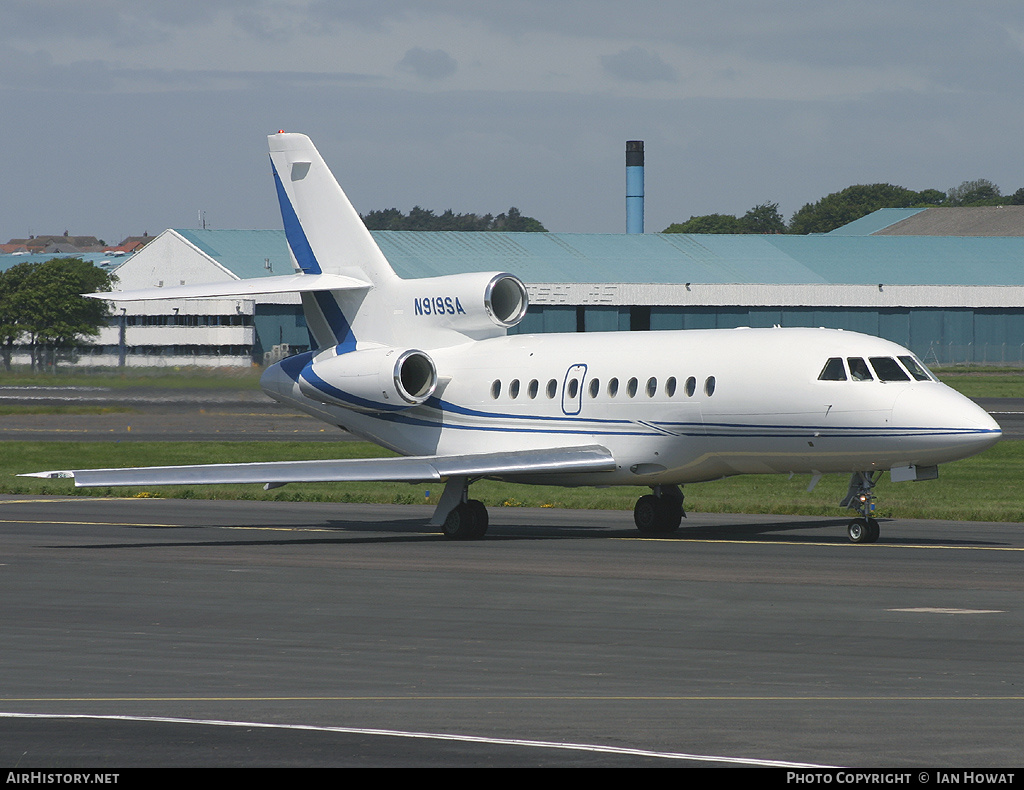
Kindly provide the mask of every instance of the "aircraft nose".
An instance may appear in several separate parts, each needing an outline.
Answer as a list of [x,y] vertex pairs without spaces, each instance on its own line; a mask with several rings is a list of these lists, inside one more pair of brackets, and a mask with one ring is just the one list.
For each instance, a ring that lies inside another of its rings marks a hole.
[[1002,435],[1001,427],[986,411],[969,399],[945,385],[933,383],[921,384],[908,388],[898,395],[893,405],[892,426],[903,430],[901,443],[905,448],[918,451],[936,463],[969,457],[994,445]]

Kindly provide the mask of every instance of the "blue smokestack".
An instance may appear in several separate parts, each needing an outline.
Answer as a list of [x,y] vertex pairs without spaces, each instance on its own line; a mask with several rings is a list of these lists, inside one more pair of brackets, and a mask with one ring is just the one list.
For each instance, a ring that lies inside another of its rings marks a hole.
[[627,141],[626,146],[626,232],[643,234],[644,230],[644,141]]

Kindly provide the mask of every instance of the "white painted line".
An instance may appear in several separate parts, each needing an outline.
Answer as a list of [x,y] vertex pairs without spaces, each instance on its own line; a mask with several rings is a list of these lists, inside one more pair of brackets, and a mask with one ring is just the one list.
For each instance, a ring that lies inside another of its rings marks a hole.
[[838,766],[772,760],[667,752],[589,744],[496,738],[453,734],[389,730],[370,728],[331,727],[321,726],[160,717],[115,715],[65,714],[40,714],[0,712],[0,718],[67,719],[77,719],[192,724],[218,726],[328,732],[347,734],[368,735],[500,745],[602,753],[690,761],[723,763],[764,767],[808,768],[834,768]]
[[899,608],[891,609],[888,611],[899,612],[922,613],[949,614],[973,614],[996,613],[1005,613],[1005,610],[992,610],[970,609],[927,607],[919,607],[915,608]]

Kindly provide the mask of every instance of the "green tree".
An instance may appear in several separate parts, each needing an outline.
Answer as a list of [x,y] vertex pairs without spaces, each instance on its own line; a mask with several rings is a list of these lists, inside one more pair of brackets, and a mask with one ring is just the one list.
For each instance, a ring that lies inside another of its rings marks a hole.
[[915,206],[940,206],[946,201],[947,197],[946,193],[935,189],[925,189],[918,193],[918,200]]
[[0,273],[0,351],[5,369],[11,371],[14,346],[26,331],[31,314],[24,283],[26,279],[38,264],[23,262]]
[[921,200],[921,193],[888,183],[884,184],[855,185],[827,196],[812,204],[806,204],[793,215],[789,228],[790,232],[799,234],[826,233],[860,218],[881,208],[906,207],[917,205]]
[[546,232],[546,228],[535,218],[524,216],[516,207],[512,207],[506,212],[495,216],[488,214],[481,216],[472,213],[456,214],[450,208],[438,216],[432,211],[416,205],[406,216],[396,208],[372,211],[361,216],[367,228],[371,230],[460,231]]
[[1001,196],[999,187],[987,179],[979,179],[971,181],[964,181],[959,186],[951,188],[947,193],[947,203],[952,206],[971,206],[999,204]]
[[711,234],[773,234],[786,232],[786,223],[778,211],[778,203],[763,203],[753,207],[741,218],[724,214],[714,214],[690,217],[688,221],[671,225],[662,232],[668,233]]
[[755,206],[746,213],[739,221],[743,233],[755,234],[776,234],[785,233],[787,229],[785,221],[778,210],[778,203],[763,203]]
[[109,315],[108,302],[86,298],[82,294],[110,290],[115,279],[110,274],[79,258],[56,258],[45,262],[19,264],[0,275],[0,340],[2,344],[4,365],[9,371],[13,346],[20,340],[27,340],[33,369],[56,364],[60,357],[73,353],[74,348],[86,338],[96,336]]
[[508,212],[497,215],[490,224],[489,230],[508,232],[546,232],[546,228],[535,218],[523,216],[517,207],[509,207]]
[[706,234],[736,234],[744,232],[739,219],[734,215],[716,214],[693,216],[685,222],[672,224],[662,232],[667,233]]

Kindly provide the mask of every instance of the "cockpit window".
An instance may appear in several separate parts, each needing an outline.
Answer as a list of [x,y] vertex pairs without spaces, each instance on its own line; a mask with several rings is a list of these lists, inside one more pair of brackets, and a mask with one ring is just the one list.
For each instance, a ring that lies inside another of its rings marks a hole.
[[845,368],[841,358],[830,358],[826,363],[818,378],[819,380],[828,381],[846,381],[847,377]]
[[899,359],[916,381],[923,381],[934,380],[925,367],[913,356],[900,356]]
[[878,377],[882,381],[910,381],[909,377],[905,371],[901,368],[893,358],[885,357],[871,357],[870,362]]
[[867,365],[863,358],[847,358],[851,376],[854,381],[867,381],[874,380]]

